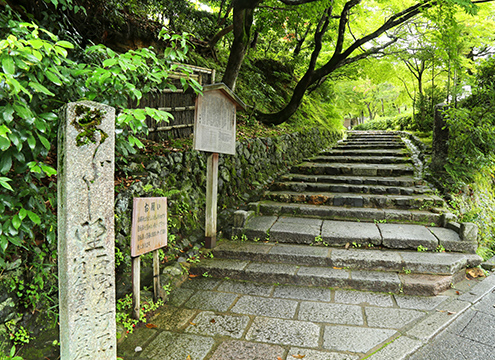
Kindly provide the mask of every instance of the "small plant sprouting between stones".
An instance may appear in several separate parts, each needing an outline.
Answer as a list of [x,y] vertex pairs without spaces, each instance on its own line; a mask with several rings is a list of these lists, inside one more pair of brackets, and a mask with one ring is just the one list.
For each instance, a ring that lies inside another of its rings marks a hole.
[[9,331],[9,335],[10,339],[14,344],[15,345],[24,345],[29,344],[30,341],[34,339],[29,333],[27,329],[25,329],[22,325],[20,326],[16,329],[16,325],[14,320],[8,321],[10,322],[5,323],[5,325]]
[[355,248],[361,248],[362,246],[363,245],[358,243],[354,242],[353,241],[352,246]]
[[259,242],[260,240],[260,238],[258,237],[256,237],[252,240],[255,242]]
[[236,235],[232,235],[231,240],[233,241],[235,241],[239,240],[238,236]]
[[403,269],[402,269],[405,274],[411,274],[411,270],[409,269],[407,269],[403,267]]
[[121,324],[124,328],[127,334],[132,333],[135,327],[140,323],[147,323],[147,316],[151,313],[156,311],[160,306],[164,305],[164,301],[160,299],[155,302],[151,300],[142,303],[139,315],[139,319],[132,318],[131,313],[133,306],[132,295],[127,293],[122,299],[117,300],[116,307],[116,321]]
[[379,219],[374,219],[374,224],[378,224],[387,223],[387,220],[385,219],[377,220]]
[[[316,236],[314,240],[314,244],[319,245],[329,246],[329,244],[322,239],[321,235],[317,235],[319,236]],[[311,245],[313,245],[312,243]]]
[[424,252],[428,251],[428,248],[424,246],[420,245],[417,247],[417,251],[420,252]]
[[244,234],[242,234],[241,237],[241,241],[248,241],[248,239],[246,235]]
[[201,275],[206,278],[210,278],[213,276],[211,275],[207,272],[205,272]]
[[436,248],[435,252],[446,252],[446,250],[443,245],[438,245]]
[[267,229],[265,239],[266,241],[270,241],[270,231],[268,230]]

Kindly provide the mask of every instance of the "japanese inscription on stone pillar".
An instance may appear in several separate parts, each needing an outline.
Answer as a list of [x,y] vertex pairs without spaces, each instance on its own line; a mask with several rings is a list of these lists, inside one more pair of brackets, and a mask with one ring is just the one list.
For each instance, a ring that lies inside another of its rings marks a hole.
[[103,360],[116,359],[115,300],[114,223],[114,134],[115,108],[92,102],[85,101],[77,103],[69,103],[62,109],[58,145],[58,254],[60,313],[60,332],[61,356],[62,360],[95,359]]

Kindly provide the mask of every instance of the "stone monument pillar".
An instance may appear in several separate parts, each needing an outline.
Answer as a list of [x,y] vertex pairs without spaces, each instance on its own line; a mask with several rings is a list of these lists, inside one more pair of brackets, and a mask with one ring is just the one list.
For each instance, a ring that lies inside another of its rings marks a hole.
[[116,360],[115,291],[114,232],[114,187],[115,109],[95,102],[84,101],[76,103],[69,103],[62,109],[58,143],[58,264],[59,283],[61,360],[81,359]]
[[444,104],[439,104],[435,106],[434,123],[433,135],[432,150],[432,158],[430,166],[433,172],[444,172],[447,159],[448,155],[448,148],[449,132],[448,125],[445,120],[443,112],[448,106]]

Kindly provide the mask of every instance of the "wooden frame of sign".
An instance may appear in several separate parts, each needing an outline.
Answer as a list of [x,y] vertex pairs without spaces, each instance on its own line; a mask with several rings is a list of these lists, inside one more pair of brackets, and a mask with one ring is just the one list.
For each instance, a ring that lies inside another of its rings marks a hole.
[[197,97],[196,101],[194,131],[194,149],[196,150],[208,152],[207,169],[206,207],[205,224],[205,248],[211,248],[216,246],[217,201],[218,183],[218,159],[219,153],[235,155],[236,135],[236,111],[245,109],[244,103],[223,83],[218,84],[206,85],[203,89],[203,95]]
[[131,240],[132,274],[133,296],[133,314],[136,319],[139,319],[140,305],[140,255],[153,251],[154,300],[156,301],[160,296],[159,259],[158,249],[167,245],[167,197],[151,197],[149,198],[133,198],[133,208]]

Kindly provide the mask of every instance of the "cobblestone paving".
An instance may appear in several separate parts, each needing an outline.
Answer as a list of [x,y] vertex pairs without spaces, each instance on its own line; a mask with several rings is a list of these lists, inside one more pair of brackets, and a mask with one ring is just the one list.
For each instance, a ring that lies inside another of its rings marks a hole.
[[[435,297],[421,297],[325,288],[262,284],[224,279],[199,278],[191,279],[170,295],[170,300],[150,321],[156,328],[140,327],[119,344],[118,353],[123,359],[156,360],[286,360],[302,358],[306,360],[383,359],[404,359],[426,344],[445,327],[464,313],[468,314],[471,325],[476,316],[491,326],[494,322],[481,314],[470,315],[471,307],[495,287],[495,277],[490,277],[482,282],[472,280],[459,283],[456,288]],[[472,325],[457,331],[458,336],[472,335],[488,344],[493,338],[493,333],[477,335]],[[422,354],[428,350],[426,346],[418,359],[432,358]],[[481,349],[486,352],[487,344]]]

